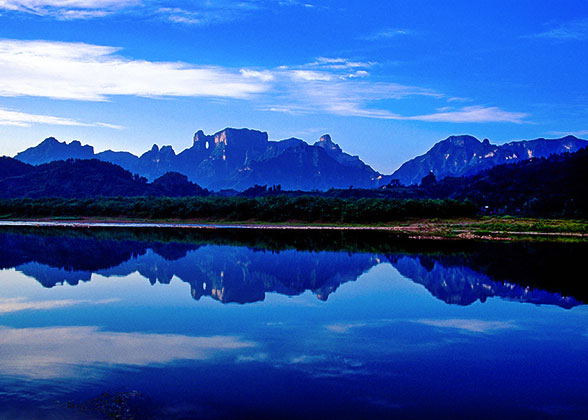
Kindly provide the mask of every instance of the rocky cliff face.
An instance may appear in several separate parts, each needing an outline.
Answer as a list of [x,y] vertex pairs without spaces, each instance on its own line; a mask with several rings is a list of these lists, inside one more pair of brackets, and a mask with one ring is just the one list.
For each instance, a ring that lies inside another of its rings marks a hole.
[[408,161],[392,174],[392,178],[399,179],[401,183],[406,185],[419,184],[422,178],[432,171],[438,180],[450,176],[457,177],[471,175],[500,164],[511,163],[533,158],[546,157],[567,152],[575,152],[580,149],[588,146],[588,141],[582,140],[572,136],[552,140],[540,139],[525,141],[517,141],[500,145],[493,145],[486,139],[482,142],[471,136],[463,135],[461,136],[452,136],[436,144],[425,154]]
[[238,172],[247,168],[249,164],[260,156],[269,145],[267,133],[254,130],[228,128],[208,137],[201,130],[195,134],[193,146],[178,155],[176,170],[187,175],[191,180],[200,179],[203,184],[217,189],[234,187],[231,178],[235,178]]
[[95,154],[91,146],[82,146],[79,142],[61,143],[54,139],[47,139],[35,148],[30,148],[16,156],[20,161],[36,164],[72,158],[81,159],[95,158],[116,164],[132,172],[153,180],[169,172],[176,172],[187,176],[189,180],[207,188],[218,190],[228,188],[244,190],[256,184],[280,185],[285,189],[302,189],[306,190],[335,188],[360,187],[375,187],[380,175],[357,157],[345,153],[326,134],[312,146],[302,140],[293,138],[281,141],[269,141],[267,133],[255,130],[227,128],[212,135],[207,135],[202,131],[196,132],[192,146],[177,155],[171,146],[164,146],[160,148],[156,145],[139,157],[126,152],[107,151]]

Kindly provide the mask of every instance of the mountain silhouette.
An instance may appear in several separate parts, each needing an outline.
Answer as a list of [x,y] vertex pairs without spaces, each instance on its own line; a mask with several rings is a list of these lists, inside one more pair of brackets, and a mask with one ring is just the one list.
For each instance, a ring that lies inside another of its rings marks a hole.
[[452,136],[435,144],[426,154],[407,161],[390,176],[377,172],[359,158],[346,153],[326,134],[313,144],[294,138],[271,142],[265,132],[249,129],[226,128],[212,135],[207,135],[199,129],[194,136],[192,146],[178,153],[170,146],[159,146],[154,144],[152,148],[139,156],[123,151],[108,150],[96,154],[92,146],[82,144],[76,140],[69,143],[61,142],[51,137],[37,145],[19,153],[14,157],[20,161],[35,166],[55,161],[71,159],[95,159],[117,165],[152,182],[168,172],[176,172],[186,176],[188,180],[205,188],[217,190],[226,189],[244,190],[255,185],[280,185],[283,189],[296,190],[326,190],[332,188],[376,188],[396,180],[405,185],[417,184],[428,174],[432,172],[438,180],[447,177],[469,176],[497,165],[575,151],[588,146],[588,141],[571,136],[551,140],[543,139],[515,141],[501,145],[493,145],[488,140],[480,141],[474,137],[465,135]]
[[424,177],[432,172],[438,180],[449,176],[454,177],[469,176],[501,164],[514,163],[533,158],[548,157],[553,154],[572,153],[588,146],[588,141],[579,139],[573,136],[567,136],[562,138],[549,140],[543,138],[539,139],[523,141],[515,141],[501,145],[493,145],[487,139],[480,141],[474,137],[466,135],[451,136],[444,140],[437,143],[425,154],[414,158],[406,162],[392,174],[391,178],[398,179],[401,183],[406,185],[419,184]]
[[227,128],[212,135],[205,135],[202,130],[195,133],[192,146],[176,154],[172,147],[155,145],[139,157],[126,152],[105,151],[95,154],[92,146],[83,146],[77,141],[66,143],[50,138],[16,155],[17,160],[33,165],[39,165],[65,159],[96,159],[118,165],[134,174],[153,180],[169,172],[176,172],[184,175],[191,181],[209,189],[227,189],[232,188],[242,190],[257,184],[281,185],[285,189],[302,189],[306,190],[336,188],[346,188],[352,185],[360,187],[376,186],[381,175],[359,159],[344,152],[326,135],[312,145],[295,138],[279,141],[269,141],[267,133],[255,130]]

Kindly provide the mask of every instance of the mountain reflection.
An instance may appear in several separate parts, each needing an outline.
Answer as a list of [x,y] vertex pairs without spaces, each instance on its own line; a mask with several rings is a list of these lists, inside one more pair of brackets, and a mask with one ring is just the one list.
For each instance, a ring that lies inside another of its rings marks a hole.
[[[0,231],[0,268],[14,268],[48,288],[65,283],[72,285],[91,280],[92,272],[106,277],[125,276],[137,272],[151,283],[167,284],[175,277],[190,284],[192,297],[197,300],[207,296],[224,303],[247,303],[263,301],[267,292],[295,296],[309,290],[324,301],[342,284],[356,279],[379,263],[390,263],[405,277],[423,286],[435,297],[450,304],[467,305],[493,297],[538,304],[547,304],[570,308],[581,304],[583,297],[572,288],[566,289],[566,280],[559,282],[556,290],[546,290],[543,284],[551,285],[548,278],[539,278],[537,283],[530,283],[536,270],[549,274],[556,270],[561,260],[543,261],[539,267],[524,258],[529,255],[564,255],[568,249],[547,249],[542,244],[533,249],[531,245],[502,247],[494,244],[479,244],[465,248],[444,243],[417,245],[378,238],[377,246],[364,243],[356,238],[336,236],[331,242],[323,236],[318,242],[315,251],[308,243],[308,236],[297,242],[293,237],[281,244],[279,237],[264,237],[261,243],[236,240],[236,232],[216,233],[211,237],[187,238],[183,237],[157,238],[102,231],[93,232],[65,231],[35,234],[29,230],[22,233],[12,229]],[[338,243],[342,250],[327,244]],[[350,252],[349,243],[353,243],[354,252]]]

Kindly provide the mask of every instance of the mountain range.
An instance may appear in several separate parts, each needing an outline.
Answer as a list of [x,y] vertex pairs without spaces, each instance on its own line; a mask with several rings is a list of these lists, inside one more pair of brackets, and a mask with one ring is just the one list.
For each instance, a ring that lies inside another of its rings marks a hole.
[[96,154],[92,146],[81,145],[80,141],[60,142],[54,138],[48,138],[38,145],[17,154],[15,159],[34,165],[65,159],[97,159],[118,165],[151,181],[171,171],[186,175],[188,179],[203,187],[216,190],[232,188],[242,190],[257,184],[279,185],[285,189],[299,189],[306,190],[336,188],[346,188],[351,185],[365,187],[374,186],[381,175],[358,158],[345,153],[326,135],[312,145],[295,138],[279,141],[269,141],[267,133],[254,130],[228,128],[208,137],[201,130],[195,134],[192,146],[177,154],[171,146],[154,146],[139,157],[127,152],[105,151]]
[[326,134],[313,144],[294,138],[278,141],[269,141],[267,133],[255,130],[227,128],[212,135],[206,135],[202,130],[195,133],[192,146],[176,154],[172,147],[155,145],[139,157],[128,152],[107,150],[96,154],[92,146],[82,144],[76,140],[69,143],[59,141],[52,137],[46,139],[38,145],[19,153],[14,158],[31,166],[67,159],[96,159],[118,165],[131,172],[152,181],[169,172],[177,172],[186,176],[188,180],[208,189],[216,190],[229,189],[243,190],[255,185],[280,185],[282,189],[297,190],[325,190],[331,188],[376,188],[397,180],[403,185],[419,184],[423,177],[433,171],[438,180],[448,176],[454,177],[474,174],[497,165],[568,152],[574,152],[588,145],[588,141],[571,136],[551,140],[543,139],[513,142],[502,145],[493,145],[487,140],[481,141],[469,135],[452,136],[436,144],[425,154],[408,161],[391,175],[381,174],[355,156],[346,153]]
[[474,175],[486,169],[506,163],[514,163],[535,158],[548,157],[553,154],[572,153],[588,146],[588,141],[569,136],[557,139],[542,139],[515,141],[501,145],[491,144],[488,139],[480,141],[474,137],[466,135],[459,136],[452,136],[435,144],[428,152],[404,163],[392,176],[405,185],[417,184],[432,171],[438,180],[448,177],[457,177]]

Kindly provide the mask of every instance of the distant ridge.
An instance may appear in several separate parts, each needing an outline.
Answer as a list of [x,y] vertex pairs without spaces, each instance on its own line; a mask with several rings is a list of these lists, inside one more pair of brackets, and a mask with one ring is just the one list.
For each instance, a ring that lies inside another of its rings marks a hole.
[[12,158],[0,157],[0,198],[40,198],[53,197],[76,198],[147,196],[167,196],[171,197],[208,195],[208,191],[189,181],[185,175],[170,172],[150,183],[144,178],[132,174],[118,165],[93,159],[57,161],[36,166],[29,165]]
[[487,139],[480,141],[474,137],[466,135],[451,136],[444,140],[437,143],[425,154],[405,162],[401,167],[392,174],[392,178],[398,179],[404,185],[418,184],[428,174],[432,171],[438,180],[449,176],[454,177],[473,175],[483,170],[505,163],[513,163],[534,158],[548,157],[553,154],[572,153],[588,146],[588,141],[571,136],[550,140],[542,138],[533,140],[515,141],[501,145],[493,145]]
[[347,154],[326,134],[313,144],[294,138],[278,141],[269,141],[267,133],[258,130],[227,128],[212,135],[207,135],[200,129],[194,136],[192,146],[176,154],[171,146],[154,146],[140,156],[122,151],[107,151],[95,153],[92,146],[82,144],[76,140],[69,143],[61,142],[51,137],[37,145],[17,154],[15,158],[23,162],[34,165],[69,159],[96,159],[118,165],[151,181],[169,172],[176,172],[184,175],[192,182],[212,190],[230,189],[244,190],[255,185],[280,185],[282,189],[297,190],[326,190],[332,188],[376,188],[396,180],[405,185],[419,184],[423,178],[432,171],[438,180],[449,176],[455,177],[472,175],[497,165],[568,152],[573,152],[588,146],[588,141],[571,136],[551,140],[543,139],[515,141],[501,145],[493,145],[486,138],[483,142],[469,135],[452,136],[435,144],[427,153],[406,162],[391,175],[384,175],[374,170],[358,157]]

